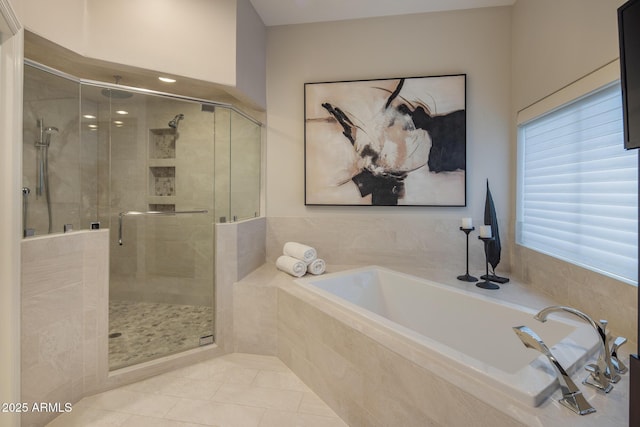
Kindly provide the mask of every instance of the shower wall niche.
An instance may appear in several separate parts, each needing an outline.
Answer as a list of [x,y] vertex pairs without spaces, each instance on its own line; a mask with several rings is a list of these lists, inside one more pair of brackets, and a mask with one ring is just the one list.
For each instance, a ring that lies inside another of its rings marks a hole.
[[178,137],[178,132],[172,128],[165,129],[150,129],[149,134],[148,167],[149,173],[149,210],[165,212],[175,211],[176,181],[176,144]]
[[[237,111],[231,106],[80,80],[29,62],[25,66],[24,187],[35,188],[38,123],[60,129],[51,139],[49,158],[50,186],[55,232],[61,232],[63,224],[73,224],[74,229],[87,229],[95,222],[110,230],[109,267],[109,369],[117,369],[215,342],[214,227],[216,222],[246,219],[260,214],[261,125]],[[26,228],[35,228],[35,235],[47,233],[46,204],[31,191],[25,204]]]
[[150,130],[149,147],[149,158],[154,160],[165,159],[176,159],[176,150],[177,130],[170,128],[168,129],[154,129]]

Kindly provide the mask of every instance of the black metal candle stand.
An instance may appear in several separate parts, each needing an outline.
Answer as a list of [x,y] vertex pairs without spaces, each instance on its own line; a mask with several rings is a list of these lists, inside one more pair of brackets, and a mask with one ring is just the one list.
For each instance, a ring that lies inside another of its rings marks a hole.
[[[481,277],[489,277],[488,268],[489,263],[488,261],[487,246],[489,242],[496,239],[493,237],[485,237],[479,236],[478,238],[483,241],[484,245],[485,253],[486,275]],[[485,289],[491,290],[495,290],[500,289],[500,286],[486,279],[484,281],[476,283],[476,286]]]
[[457,279],[462,281],[471,282],[477,282],[478,280],[477,278],[469,275],[469,235],[471,231],[475,230],[475,227],[467,228],[460,227],[460,230],[466,234],[466,274],[458,276]]

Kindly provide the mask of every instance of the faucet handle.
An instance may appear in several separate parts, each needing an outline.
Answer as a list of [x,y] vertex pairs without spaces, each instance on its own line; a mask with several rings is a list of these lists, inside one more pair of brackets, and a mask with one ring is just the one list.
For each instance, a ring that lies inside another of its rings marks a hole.
[[591,386],[608,394],[613,388],[613,386],[606,377],[597,364],[587,364],[584,369],[590,372],[589,376],[583,380],[583,384]]
[[596,364],[588,364],[585,366],[585,370],[586,370],[597,376],[599,376],[601,372],[599,366]]
[[611,361],[614,368],[617,373],[621,374],[625,374],[628,370],[624,363],[619,359],[617,354],[618,348],[627,342],[627,339],[624,337],[617,337],[614,341],[611,350]]

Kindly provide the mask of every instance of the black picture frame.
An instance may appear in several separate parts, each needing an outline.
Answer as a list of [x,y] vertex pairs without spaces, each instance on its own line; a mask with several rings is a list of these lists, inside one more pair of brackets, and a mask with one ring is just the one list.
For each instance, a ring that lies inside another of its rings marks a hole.
[[466,206],[466,74],[305,83],[304,88],[305,120],[305,205],[356,206]]

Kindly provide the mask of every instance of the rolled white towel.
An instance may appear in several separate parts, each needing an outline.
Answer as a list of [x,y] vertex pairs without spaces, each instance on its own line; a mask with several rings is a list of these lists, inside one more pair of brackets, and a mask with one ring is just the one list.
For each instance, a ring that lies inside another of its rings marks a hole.
[[307,266],[305,262],[301,260],[285,255],[281,255],[276,261],[276,267],[280,270],[285,272],[295,277],[302,277],[307,271]]
[[292,242],[286,242],[283,249],[283,254],[303,261],[308,264],[317,258],[317,254],[316,250],[312,247],[300,243]]
[[324,260],[319,258],[318,258],[313,261],[307,265],[307,272],[308,272],[314,275],[319,275],[324,273],[326,268],[326,264]]

